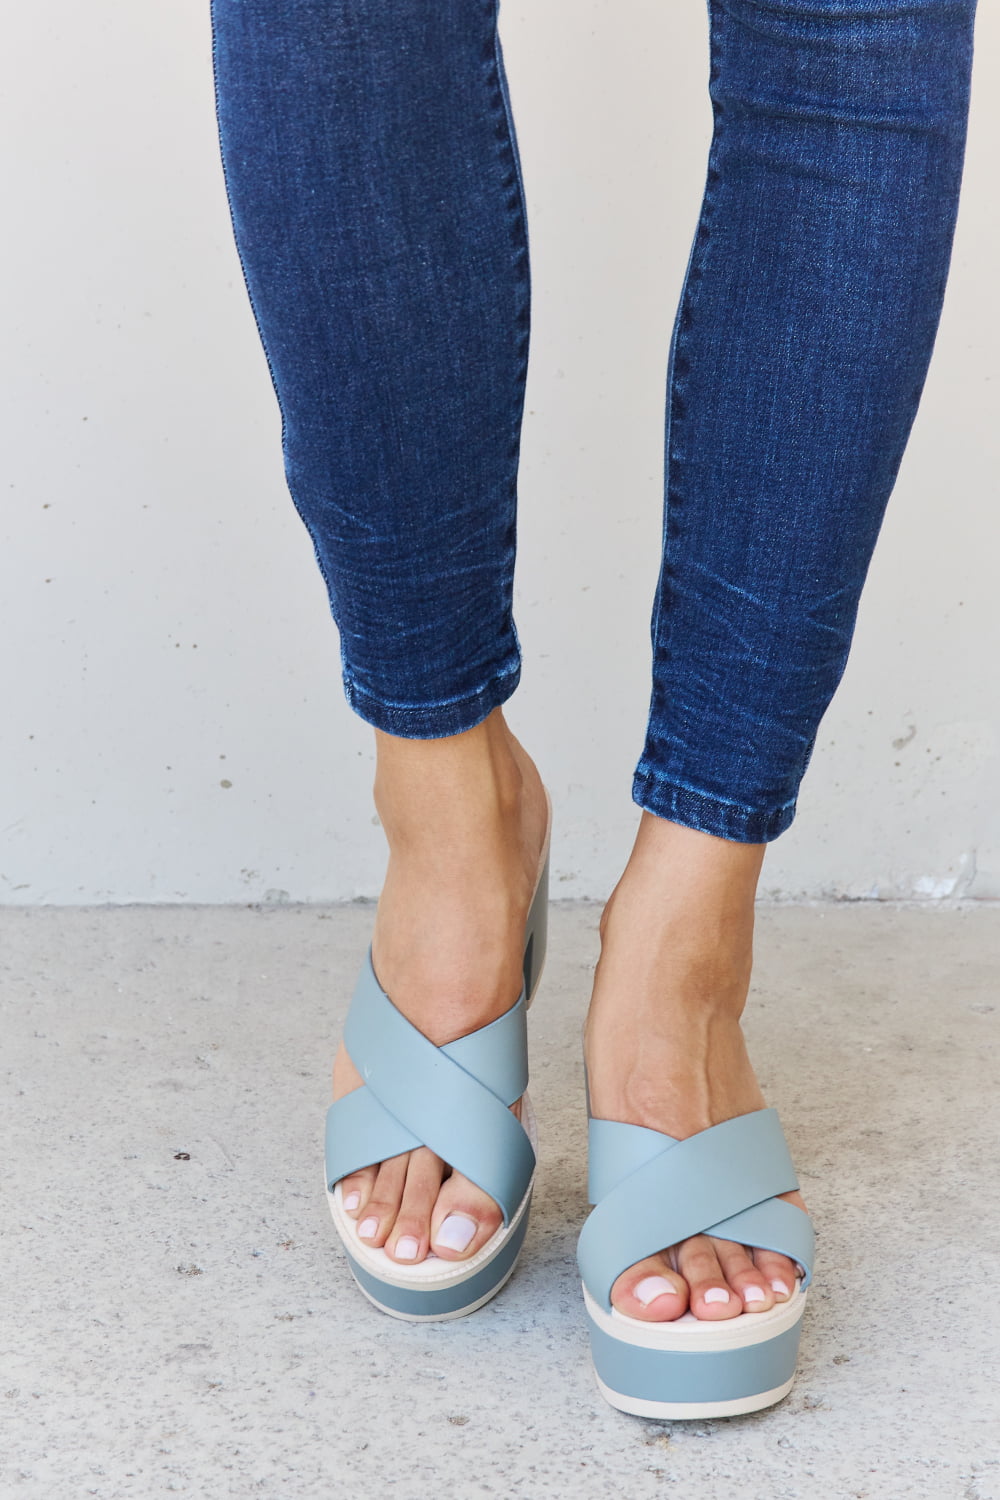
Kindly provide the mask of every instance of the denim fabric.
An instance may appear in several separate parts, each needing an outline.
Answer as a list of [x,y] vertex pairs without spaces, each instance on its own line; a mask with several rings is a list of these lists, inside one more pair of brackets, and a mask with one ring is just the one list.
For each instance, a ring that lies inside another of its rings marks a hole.
[[528,341],[529,281],[525,217],[491,0],[216,0],[213,10],[219,124],[236,239],[282,412],[285,465],[291,495],[311,534],[339,630],[347,696],[362,717],[396,735],[433,738],[469,728],[511,695],[519,679],[520,657],[511,604],[515,546],[516,478]]
[[[653,687],[647,734],[632,793],[650,812],[731,840],[768,841],[788,827],[817,729],[846,664],[862,584],[923,387],[942,305],[962,173],[976,0],[710,0],[713,133],[704,197],[668,358],[663,565],[653,608]],[[474,726],[516,689],[521,659],[510,605],[516,540],[516,480],[529,331],[529,255],[520,171],[496,26],[497,0],[212,0],[219,131],[234,231],[281,410],[288,488],[312,537],[340,634],[345,688],[353,708],[373,725],[404,737],[442,737]]]
[[735,840],[766,841],[787,828],[819,723],[846,665],[862,585],[923,387],[942,304],[962,172],[975,0],[716,0],[711,12],[711,93],[715,119],[705,195],[673,337],[668,382],[664,556],[653,616],[653,689],[647,737],[632,789],[637,802],[660,815]]

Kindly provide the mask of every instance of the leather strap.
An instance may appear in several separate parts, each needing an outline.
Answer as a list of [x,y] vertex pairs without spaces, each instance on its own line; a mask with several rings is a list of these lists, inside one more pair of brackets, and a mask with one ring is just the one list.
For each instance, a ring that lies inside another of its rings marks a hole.
[[508,1225],[527,1191],[535,1165],[535,1154],[525,1130],[508,1107],[524,1093],[527,1083],[526,1005],[524,992],[509,1012],[490,1024],[439,1049],[403,1016],[377,982],[369,951],[351,1002],[344,1034],[346,1048],[365,1085],[331,1105],[326,1118],[326,1178],[331,1187],[347,1174],[425,1144],[457,1171],[471,1179],[498,1204]]
[[634,1263],[692,1236],[704,1233],[779,1251],[802,1264],[807,1286],[812,1274],[814,1239],[809,1215],[775,1196],[799,1187],[776,1110],[766,1108],[719,1124],[682,1141],[643,1127],[592,1119],[590,1123],[590,1167],[591,1201],[597,1203],[579,1236],[578,1259],[583,1280],[593,1298],[609,1310],[611,1286],[620,1274]]

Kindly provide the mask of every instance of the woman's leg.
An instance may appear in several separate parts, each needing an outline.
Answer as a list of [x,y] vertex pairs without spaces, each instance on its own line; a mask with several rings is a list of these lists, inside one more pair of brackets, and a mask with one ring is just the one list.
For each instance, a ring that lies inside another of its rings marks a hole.
[[[765,845],[788,826],[819,723],[845,667],[862,584],[921,393],[941,310],[962,171],[975,0],[711,0],[711,85],[715,122],[704,202],[675,327],[668,380],[664,554],[653,619],[654,672],[648,733],[633,789],[643,813],[634,853],[604,915],[602,949],[587,1032],[594,1113],[684,1136],[763,1104],[738,1025],[749,984],[754,893]],[[772,1283],[791,1285],[791,1262],[699,1237],[680,1247],[674,1264],[658,1256],[620,1277],[614,1301],[634,1316],[669,1320],[690,1306],[701,1317],[727,1317],[785,1299]]]
[[246,279],[282,413],[285,466],[292,497],[312,537],[340,633],[346,695],[361,715],[384,732],[408,738],[436,738],[469,729],[510,696],[519,680],[519,651],[511,612],[517,462],[528,344],[529,288],[525,218],[496,30],[496,0],[397,0],[213,0],[213,18],[219,127],[232,217]]
[[[545,795],[532,762],[506,729],[500,707],[518,684],[519,652],[511,611],[517,460],[528,342],[529,283],[523,198],[496,29],[496,0],[213,0],[219,126],[235,235],[283,417],[284,454],[290,491],[313,540],[340,633],[348,701],[377,729],[376,803],[391,851],[373,942],[375,970],[397,1006],[438,1045],[474,1029],[509,1009],[519,994],[524,922],[546,821]],[[453,1218],[437,1253],[455,1258],[472,1254],[500,1222],[496,1204],[456,1174],[439,1194],[445,1165],[424,1148],[344,1181],[344,1196],[370,1241],[401,1260],[421,1260],[444,1220]],[[335,1066],[338,1097],[361,1082],[343,1050]]]

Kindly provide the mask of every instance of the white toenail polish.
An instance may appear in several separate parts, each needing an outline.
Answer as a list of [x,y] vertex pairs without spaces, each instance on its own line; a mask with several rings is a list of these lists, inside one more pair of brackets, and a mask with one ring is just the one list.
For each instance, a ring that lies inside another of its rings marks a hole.
[[349,1212],[357,1210],[360,1204],[360,1192],[354,1191],[345,1196],[343,1203],[344,1209]]
[[462,1214],[451,1214],[440,1225],[434,1237],[435,1245],[459,1252],[464,1251],[472,1241],[477,1231],[476,1222]]
[[399,1239],[395,1248],[395,1255],[397,1259],[406,1260],[416,1260],[419,1248],[419,1243],[417,1239],[411,1236],[404,1236]]
[[358,1232],[359,1237],[363,1239],[373,1238],[377,1234],[378,1228],[378,1220],[373,1217],[363,1221],[359,1227]]
[[729,1292],[725,1288],[714,1287],[706,1291],[703,1299],[706,1304],[711,1303],[728,1303],[729,1299]]
[[772,1290],[778,1295],[787,1296],[789,1293],[789,1289],[785,1282],[779,1279],[774,1279],[771,1283]]
[[763,1287],[752,1285],[745,1288],[743,1294],[744,1301],[747,1303],[755,1303],[767,1300]]
[[676,1295],[676,1289],[665,1277],[653,1275],[645,1278],[638,1283],[634,1289],[633,1295],[643,1306],[647,1306],[660,1296],[667,1294]]

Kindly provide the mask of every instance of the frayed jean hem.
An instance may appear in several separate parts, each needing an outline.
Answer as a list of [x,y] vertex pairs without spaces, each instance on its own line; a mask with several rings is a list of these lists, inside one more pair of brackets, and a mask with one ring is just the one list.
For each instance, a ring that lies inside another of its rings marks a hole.
[[455,735],[475,727],[512,696],[520,680],[521,662],[515,659],[492,675],[489,680],[472,693],[441,702],[412,704],[383,701],[359,686],[346,672],[343,677],[344,689],[349,705],[363,719],[374,727],[397,737],[415,739],[434,739]]
[[795,816],[795,801],[767,809],[753,809],[720,799],[640,769],[634,775],[632,798],[640,807],[662,818],[730,841],[752,843],[764,843],[774,840],[789,827]]

